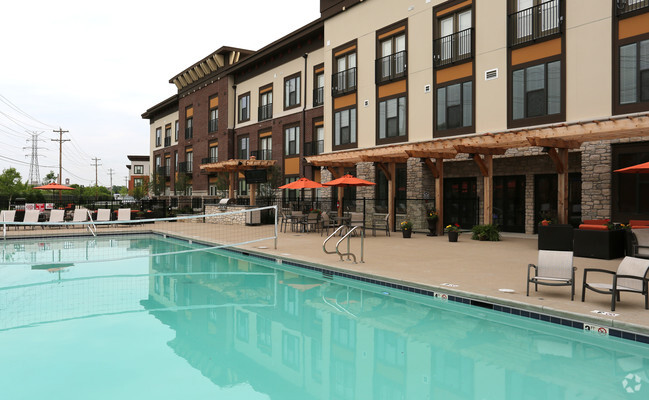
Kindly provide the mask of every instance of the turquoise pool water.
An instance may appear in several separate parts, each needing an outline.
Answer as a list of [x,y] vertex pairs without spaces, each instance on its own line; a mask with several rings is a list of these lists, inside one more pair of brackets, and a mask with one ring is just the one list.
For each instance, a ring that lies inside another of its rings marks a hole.
[[[195,247],[179,240],[148,236],[110,239],[73,239],[73,248],[103,248],[106,240],[125,252],[136,252],[143,257],[117,261],[75,263],[66,261],[41,264],[0,264],[0,398],[7,399],[436,399],[637,399],[649,397],[649,345],[586,333],[581,330],[338,277],[325,278],[322,274],[227,251],[205,251],[164,256],[143,256]],[[49,251],[61,245],[58,241],[7,241],[11,252]]]

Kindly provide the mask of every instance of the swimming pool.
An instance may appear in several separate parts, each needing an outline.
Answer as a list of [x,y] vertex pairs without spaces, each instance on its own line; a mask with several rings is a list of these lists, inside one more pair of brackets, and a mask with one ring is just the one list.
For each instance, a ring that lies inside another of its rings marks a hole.
[[[174,239],[151,236],[106,239],[125,252],[138,252],[142,257],[118,261],[11,265],[0,265],[0,389],[4,399],[64,398],[75,399],[155,398],[302,399],[497,399],[646,398],[649,393],[649,346],[609,336],[602,337],[573,328],[355,280],[223,250],[215,250],[160,256],[144,256],[200,246]],[[74,238],[74,248],[94,248],[83,239]],[[31,241],[19,240],[8,244],[32,246]],[[48,243],[44,238],[33,243]]]

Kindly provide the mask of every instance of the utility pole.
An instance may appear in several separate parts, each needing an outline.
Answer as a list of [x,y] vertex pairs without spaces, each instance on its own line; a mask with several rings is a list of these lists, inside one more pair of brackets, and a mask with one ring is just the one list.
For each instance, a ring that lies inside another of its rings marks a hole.
[[128,176],[124,176],[125,186],[128,190]]
[[111,168],[109,168],[108,173],[110,177],[110,187],[111,197],[113,194],[113,185],[112,180],[113,174],[115,174],[114,170]]
[[[58,133],[59,133],[59,139],[51,139],[51,141],[54,141],[59,142],[59,167],[58,184],[62,184],[62,146],[63,142],[70,141],[70,139],[62,139],[62,134],[64,133],[68,133],[69,131],[60,129],[59,127],[59,130],[53,130],[53,132]],[[59,193],[61,193],[60,190]]]
[[31,137],[31,143],[31,147],[23,147],[23,149],[31,149],[31,155],[29,176],[29,180],[30,184],[35,185],[40,184],[40,178],[38,158],[38,138],[43,132],[38,133],[34,132],[29,133]]
[[99,158],[95,157],[96,158],[92,158],[92,159],[94,162],[95,163],[90,165],[95,167],[95,178],[96,176],[95,183],[95,189],[96,187],[95,194],[95,201],[97,201],[98,193],[98,189],[97,191],[98,185],[98,178],[97,167],[101,165],[102,164],[98,164]]

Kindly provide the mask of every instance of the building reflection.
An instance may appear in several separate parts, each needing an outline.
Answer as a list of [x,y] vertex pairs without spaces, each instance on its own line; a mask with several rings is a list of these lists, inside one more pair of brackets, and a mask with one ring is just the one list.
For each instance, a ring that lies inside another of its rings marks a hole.
[[439,308],[434,299],[410,301],[389,296],[360,287],[335,284],[327,279],[301,276],[291,272],[251,262],[248,258],[229,253],[219,258],[203,252],[161,257],[150,264],[149,298],[141,303],[159,320],[176,331],[176,336],[168,346],[218,386],[229,386],[246,382],[272,398],[363,399],[404,399],[421,398],[478,399],[489,393],[491,398],[520,399],[619,396],[624,394],[623,379],[629,374],[640,376],[643,383],[641,393],[649,393],[649,351],[630,343],[616,344],[617,351],[608,350],[606,343],[576,330],[569,332],[545,323],[532,324],[533,328],[521,328],[513,316],[481,313],[481,309],[451,304]]

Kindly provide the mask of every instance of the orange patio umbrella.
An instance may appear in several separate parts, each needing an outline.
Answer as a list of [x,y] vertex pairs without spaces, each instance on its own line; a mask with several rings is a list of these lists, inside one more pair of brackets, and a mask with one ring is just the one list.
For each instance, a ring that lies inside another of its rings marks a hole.
[[329,186],[343,187],[362,186],[368,186],[375,185],[375,183],[364,180],[353,176],[349,174],[347,174],[339,178],[325,183],[322,185]]
[[74,188],[62,185],[53,182],[46,185],[35,187],[34,188],[34,189],[45,190],[74,190]]
[[303,177],[295,181],[281,186],[280,185],[279,189],[312,189],[325,187],[319,183]]
[[645,162],[640,164],[620,169],[614,171],[614,172],[623,173],[649,173],[649,162]]

